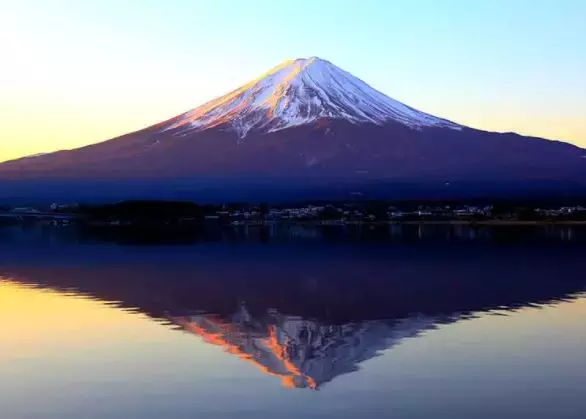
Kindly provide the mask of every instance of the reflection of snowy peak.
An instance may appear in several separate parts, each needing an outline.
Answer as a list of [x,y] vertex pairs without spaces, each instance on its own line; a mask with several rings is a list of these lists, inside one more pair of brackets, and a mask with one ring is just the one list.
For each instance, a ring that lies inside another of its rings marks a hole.
[[170,320],[187,331],[197,334],[209,343],[223,347],[226,351],[254,364],[263,371],[269,374],[281,377],[283,385],[290,388],[307,388],[316,389],[340,375],[358,370],[359,363],[374,357],[382,350],[389,348],[399,343],[401,339],[417,336],[420,332],[434,327],[435,320],[428,317],[416,317],[398,321],[383,321],[377,320],[339,325],[326,325],[292,316],[286,316],[272,311],[263,319],[253,319],[244,306],[228,322],[214,315],[197,315],[186,317],[174,317]]
[[355,123],[372,123],[380,125],[388,121],[395,121],[413,128],[430,127],[442,127],[461,129],[457,124],[420,112],[388,97],[374,89],[364,82],[329,62],[316,57],[285,62],[271,70],[263,76],[225,95],[211,101],[183,115],[174,123],[165,129],[180,128],[187,130],[209,128],[226,123],[243,138],[251,129],[261,129],[265,131],[273,131],[313,122],[321,118],[340,119]]

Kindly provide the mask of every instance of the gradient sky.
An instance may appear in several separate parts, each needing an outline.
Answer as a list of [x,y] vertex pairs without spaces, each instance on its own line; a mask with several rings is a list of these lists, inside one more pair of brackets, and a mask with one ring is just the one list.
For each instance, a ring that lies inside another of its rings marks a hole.
[[75,147],[101,141],[160,121],[190,109],[235,88],[287,59],[319,55],[357,76],[384,93],[421,110],[476,128],[498,131],[510,131],[568,141],[586,147],[586,0],[492,0],[480,2],[465,0],[300,0],[292,1],[270,0],[0,0],[0,161],[24,155]]

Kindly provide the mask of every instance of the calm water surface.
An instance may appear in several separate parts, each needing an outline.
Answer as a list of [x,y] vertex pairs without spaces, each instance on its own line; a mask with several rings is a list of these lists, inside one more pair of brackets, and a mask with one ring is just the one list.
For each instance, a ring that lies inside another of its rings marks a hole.
[[585,274],[586,230],[573,228],[497,229],[392,227],[383,231],[321,230],[303,227],[218,231],[173,243],[109,235],[99,238],[68,228],[0,228],[0,419],[139,418],[371,418],[586,418],[586,278]]

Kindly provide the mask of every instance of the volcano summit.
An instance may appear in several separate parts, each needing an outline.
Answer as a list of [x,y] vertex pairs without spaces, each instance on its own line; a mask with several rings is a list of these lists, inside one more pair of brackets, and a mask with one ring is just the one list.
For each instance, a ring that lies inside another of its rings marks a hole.
[[284,62],[260,77],[229,93],[172,119],[114,139],[77,149],[33,156],[0,164],[0,192],[14,196],[50,196],[117,198],[183,198],[207,200],[253,199],[375,197],[379,198],[473,196],[513,194],[586,192],[586,150],[565,143],[507,133],[493,133],[471,128],[416,110],[389,97],[324,59],[313,57]]
[[294,61],[287,61],[271,70],[262,77],[226,95],[212,101],[182,116],[171,128],[203,129],[227,123],[243,138],[252,129],[267,132],[271,132],[311,123],[321,119],[344,120],[354,124],[367,123],[382,125],[389,121],[396,121],[414,128],[431,127],[447,127],[459,130],[458,125],[415,110],[382,94],[365,83],[327,61],[313,57],[308,59],[298,59]]

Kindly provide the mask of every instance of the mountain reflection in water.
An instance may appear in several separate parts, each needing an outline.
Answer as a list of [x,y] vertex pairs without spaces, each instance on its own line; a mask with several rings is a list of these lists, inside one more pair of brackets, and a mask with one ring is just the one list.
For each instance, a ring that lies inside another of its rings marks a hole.
[[404,338],[413,338],[441,324],[451,323],[487,312],[502,314],[525,307],[546,305],[574,298],[584,292],[586,281],[581,273],[581,258],[586,247],[582,242],[564,245],[564,234],[555,240],[546,234],[528,241],[496,243],[486,239],[486,235],[462,241],[445,239],[448,234],[430,235],[435,240],[385,241],[324,240],[320,233],[288,236],[286,240],[233,240],[211,241],[185,246],[125,246],[92,240],[73,234],[64,236],[33,230],[20,234],[0,234],[0,276],[22,284],[76,294],[111,303],[121,308],[144,313],[175,328],[195,334],[208,343],[222,347],[225,351],[253,364],[265,373],[278,376],[285,387],[318,389],[337,377],[357,370],[361,363],[400,343]]
[[285,316],[271,309],[264,318],[254,319],[243,304],[237,312],[229,319],[223,319],[216,315],[205,314],[177,317],[171,317],[171,321],[180,326],[185,330],[203,338],[205,342],[223,347],[226,351],[254,364],[262,371],[282,378],[283,386],[289,388],[304,388],[317,389],[339,375],[356,371],[360,363],[399,343],[401,339],[417,336],[421,332],[434,326],[436,319],[420,316],[398,320],[370,320],[339,324],[326,324],[294,316]]

